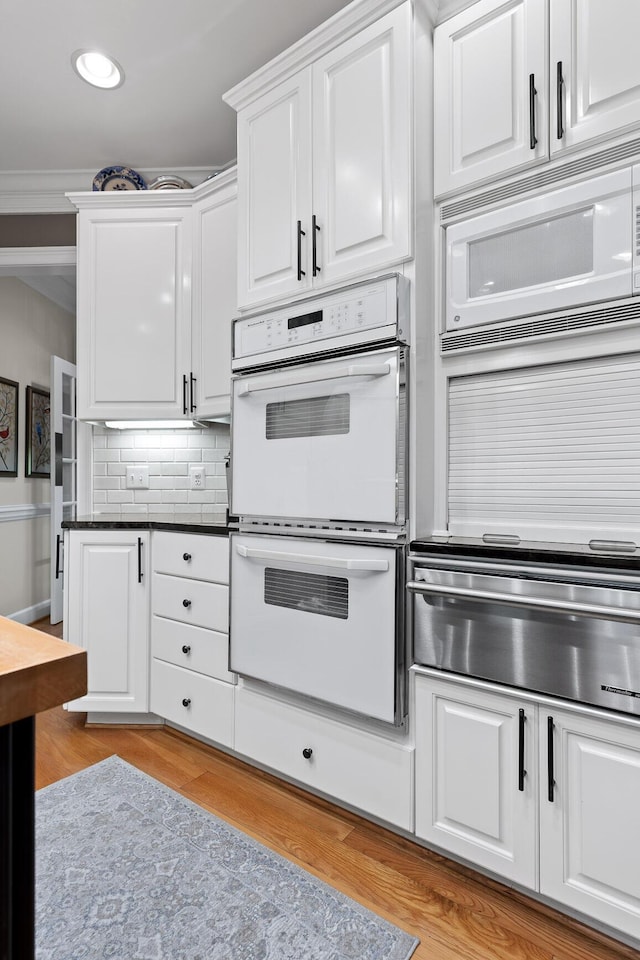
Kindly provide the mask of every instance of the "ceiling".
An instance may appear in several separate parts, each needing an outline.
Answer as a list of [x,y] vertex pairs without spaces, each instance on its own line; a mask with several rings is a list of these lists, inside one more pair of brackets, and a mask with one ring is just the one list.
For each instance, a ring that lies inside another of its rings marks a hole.
[[[348,4],[348,0],[127,0],[0,0],[0,84],[0,213],[51,212],[55,205],[50,195],[59,184],[57,209],[64,210],[64,190],[91,190],[93,176],[104,167],[117,164],[131,166],[147,180],[160,173],[180,174],[195,184],[235,159],[235,112],[221,100],[222,94]],[[98,90],[81,81],[72,70],[70,56],[76,49],[95,48],[110,54],[124,67],[125,83],[116,90]]]

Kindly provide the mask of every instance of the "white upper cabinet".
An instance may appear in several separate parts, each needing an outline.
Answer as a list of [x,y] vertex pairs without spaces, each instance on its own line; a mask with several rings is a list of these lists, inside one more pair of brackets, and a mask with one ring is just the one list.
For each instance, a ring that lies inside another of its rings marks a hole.
[[551,154],[569,147],[578,146],[588,141],[609,136],[640,123],[640,63],[637,40],[640,27],[640,4],[634,0],[582,0],[551,0],[550,9],[551,114]]
[[444,194],[544,160],[548,154],[546,20],[547,0],[481,0],[436,28],[434,36],[434,55],[435,195]]
[[640,27],[640,5],[634,0],[586,0],[480,0],[437,27],[434,36],[435,195],[442,196],[515,172],[573,149],[626,133],[640,125],[640,65],[636,40]]
[[106,202],[80,211],[78,221],[78,321],[77,325],[78,415],[81,419],[172,418],[183,416],[188,400],[183,378],[188,376],[190,365],[191,232],[190,209],[182,207],[149,208],[138,201],[135,207]]
[[292,296],[388,266],[411,256],[412,149],[411,126],[411,7],[407,1],[306,65],[264,92],[238,98],[234,90],[227,97],[238,110],[238,184],[239,198],[238,303],[241,308]]
[[193,204],[193,270],[191,358],[191,368],[193,379],[190,400],[194,407],[194,415],[200,418],[227,416],[230,410],[230,393],[231,331],[232,321],[237,312],[237,186],[234,171],[216,178],[215,188]]
[[230,327],[236,311],[236,170],[231,170],[192,190],[165,192],[71,194],[70,198],[78,208],[77,406],[79,419],[193,419],[228,415],[230,408]]

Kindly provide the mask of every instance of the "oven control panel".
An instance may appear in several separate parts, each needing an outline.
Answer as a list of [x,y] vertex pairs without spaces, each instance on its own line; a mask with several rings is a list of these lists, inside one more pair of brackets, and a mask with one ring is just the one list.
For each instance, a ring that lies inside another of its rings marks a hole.
[[237,370],[250,366],[275,362],[321,352],[390,340],[407,343],[409,323],[408,294],[409,281],[399,275],[391,275],[378,280],[359,284],[319,297],[293,303],[286,307],[278,307],[267,313],[239,318],[234,321],[232,369]]

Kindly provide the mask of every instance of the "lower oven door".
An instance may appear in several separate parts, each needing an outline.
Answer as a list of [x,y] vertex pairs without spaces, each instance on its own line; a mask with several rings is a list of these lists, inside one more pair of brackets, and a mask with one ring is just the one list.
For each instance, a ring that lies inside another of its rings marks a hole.
[[528,570],[521,567],[511,576],[485,569],[445,569],[416,564],[408,589],[413,596],[413,656],[419,664],[618,711],[640,715],[640,593],[630,577],[621,579],[574,571]]
[[239,533],[231,536],[231,581],[230,666],[233,671],[357,713],[391,723],[400,723],[403,711],[404,646],[401,613],[402,547],[356,543],[328,542],[280,536],[262,536]]
[[399,524],[404,523],[405,375],[405,349],[391,348],[337,359],[323,360],[282,369],[243,375],[233,380],[231,513],[240,516],[326,520]]

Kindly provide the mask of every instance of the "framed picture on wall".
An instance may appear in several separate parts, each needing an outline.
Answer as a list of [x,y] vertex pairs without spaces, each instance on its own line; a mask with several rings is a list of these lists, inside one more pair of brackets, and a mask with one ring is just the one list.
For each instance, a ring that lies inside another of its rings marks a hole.
[[0,477],[17,477],[18,449],[18,413],[19,383],[0,377]]
[[51,447],[50,442],[50,393],[30,386],[26,390],[26,444],[25,477],[48,478],[50,474]]

